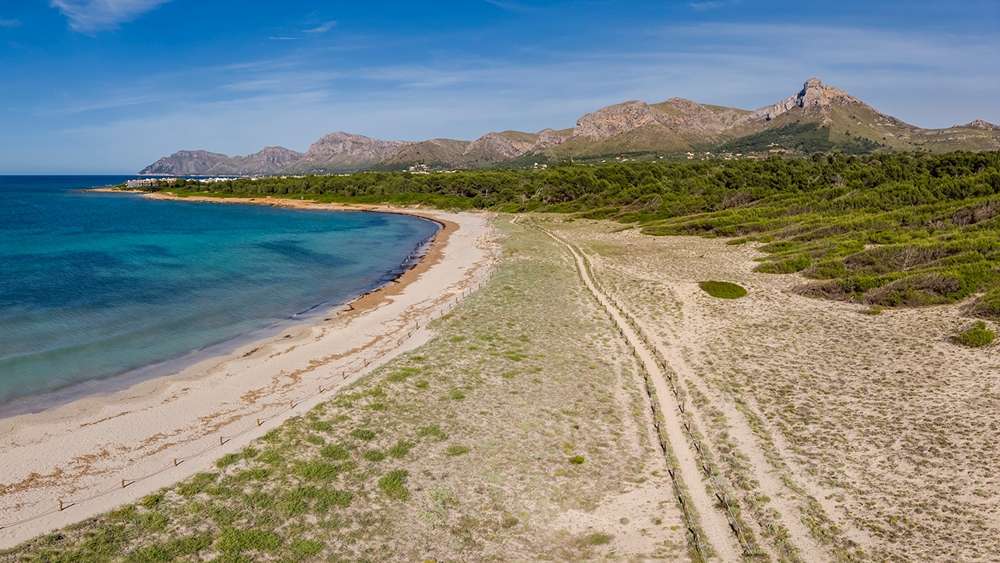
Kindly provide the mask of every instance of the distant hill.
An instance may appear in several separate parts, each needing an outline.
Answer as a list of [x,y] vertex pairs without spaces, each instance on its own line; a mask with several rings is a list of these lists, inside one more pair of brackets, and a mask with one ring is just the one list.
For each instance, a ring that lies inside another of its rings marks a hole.
[[515,131],[492,132],[474,140],[435,139],[415,142],[382,140],[341,132],[324,136],[303,153],[279,147],[268,147],[253,155],[233,157],[201,150],[183,150],[163,158],[141,170],[140,175],[264,175],[346,172],[370,169],[404,169],[417,165],[432,168],[483,168],[507,163],[644,154],[666,156],[693,152],[732,153],[755,155],[778,153],[805,154],[832,151],[851,153],[912,150],[932,152],[1000,150],[1000,128],[981,119],[943,129],[923,129],[881,112],[844,91],[812,78],[796,93],[767,107],[751,110],[704,104],[676,97],[654,105],[641,101],[629,101],[603,108],[580,117],[574,128],[562,130],[545,129],[535,133]]

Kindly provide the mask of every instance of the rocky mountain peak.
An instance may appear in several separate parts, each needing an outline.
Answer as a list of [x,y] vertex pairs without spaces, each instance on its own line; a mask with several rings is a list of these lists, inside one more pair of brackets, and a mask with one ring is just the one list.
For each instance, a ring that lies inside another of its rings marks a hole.
[[956,127],[970,128],[991,131],[996,130],[1000,130],[1000,126],[984,120],[982,119],[977,119],[975,120],[963,125],[957,125]]
[[769,121],[787,112],[797,108],[810,112],[817,112],[824,113],[834,106],[853,104],[864,104],[862,101],[837,88],[825,84],[818,78],[813,77],[807,80],[799,92],[773,105],[758,110],[749,115],[748,120],[755,121],[760,120]]
[[303,154],[293,150],[278,146],[268,146],[263,149],[251,157],[261,161],[270,165],[284,165],[302,158]]
[[606,139],[617,135],[656,122],[656,117],[649,105],[641,101],[628,101],[622,103],[606,107],[594,112],[586,114],[578,120],[573,137],[592,139]]
[[470,143],[464,152],[466,156],[475,156],[491,158],[510,159],[520,156],[532,149],[535,139],[531,137],[521,138],[525,135],[512,132],[490,132]]
[[377,161],[390,155],[409,143],[398,141],[388,141],[375,139],[361,135],[342,132],[336,132],[324,136],[310,146],[305,156],[309,161],[324,161],[343,156],[353,157],[373,161]]
[[796,104],[800,107],[807,109],[816,108],[822,108],[834,105],[840,105],[854,103],[864,103],[858,99],[837,88],[823,84],[821,80],[814,77],[806,81],[802,89],[796,97]]
[[556,130],[549,128],[538,131],[538,136],[533,148],[533,150],[541,150],[561,144],[569,138],[572,134],[572,130]]

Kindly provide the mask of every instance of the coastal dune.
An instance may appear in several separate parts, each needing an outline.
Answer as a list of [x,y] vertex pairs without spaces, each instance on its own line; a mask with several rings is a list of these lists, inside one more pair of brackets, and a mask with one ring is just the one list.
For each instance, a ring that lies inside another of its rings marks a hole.
[[350,207],[264,199],[215,199],[197,198],[212,202],[265,204],[314,209],[373,211],[416,214],[443,225],[420,262],[397,280],[311,322],[289,328],[272,337],[243,346],[223,356],[204,360],[173,375],[149,380],[110,394],[86,397],[40,413],[15,416],[0,421],[0,549],[22,541],[128,503],[207,468],[219,457],[240,449],[289,418],[303,414],[385,362],[428,341],[433,334],[426,324],[444,313],[481,284],[494,268],[495,248],[489,215],[357,206]]

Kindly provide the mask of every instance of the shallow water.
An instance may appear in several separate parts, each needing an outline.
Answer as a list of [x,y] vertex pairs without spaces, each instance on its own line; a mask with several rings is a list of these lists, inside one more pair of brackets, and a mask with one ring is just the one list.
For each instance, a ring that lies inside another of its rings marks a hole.
[[120,182],[125,177],[0,177],[0,412],[9,412],[48,394],[171,360],[278,325],[319,306],[344,302],[396,276],[408,259],[438,230],[434,223],[414,217],[372,213],[306,211],[247,205],[226,205],[148,200],[136,195],[84,193],[76,189]]

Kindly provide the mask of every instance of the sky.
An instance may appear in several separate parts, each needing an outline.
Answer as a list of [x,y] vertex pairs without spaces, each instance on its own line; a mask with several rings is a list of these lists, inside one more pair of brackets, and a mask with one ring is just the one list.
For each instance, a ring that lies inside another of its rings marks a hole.
[[943,127],[980,118],[1000,123],[1000,0],[841,0],[834,2],[751,0],[441,0],[435,1],[77,0],[0,0],[0,174],[129,173],[181,148],[245,155],[274,144],[302,151],[327,132],[346,131],[385,139],[474,138],[493,130],[571,127],[581,114],[632,98],[655,102],[676,96],[752,110],[793,94],[811,75],[844,89],[887,113],[924,127]]

